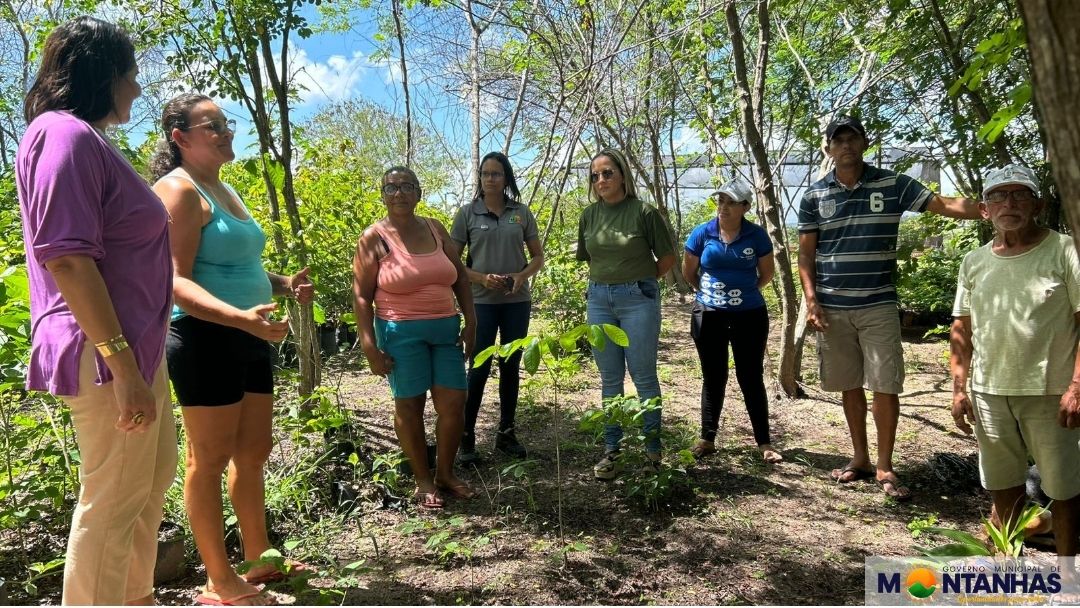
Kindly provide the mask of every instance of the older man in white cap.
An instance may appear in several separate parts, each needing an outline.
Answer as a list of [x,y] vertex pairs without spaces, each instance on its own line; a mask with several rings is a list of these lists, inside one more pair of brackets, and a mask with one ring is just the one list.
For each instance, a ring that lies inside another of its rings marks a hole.
[[994,223],[994,240],[966,255],[960,268],[951,335],[953,391],[952,414],[958,428],[969,434],[973,428],[978,441],[981,481],[993,495],[994,507],[1003,522],[1017,518],[1026,503],[1025,484],[1029,453],[1040,470],[1043,491],[1054,500],[1052,511],[1057,554],[1071,557],[1077,552],[1080,493],[1080,363],[1077,352],[1080,323],[1080,264],[1072,239],[1037,224],[1036,219],[1043,206],[1036,177],[1030,169],[1016,164],[989,172],[980,205],[982,217]]

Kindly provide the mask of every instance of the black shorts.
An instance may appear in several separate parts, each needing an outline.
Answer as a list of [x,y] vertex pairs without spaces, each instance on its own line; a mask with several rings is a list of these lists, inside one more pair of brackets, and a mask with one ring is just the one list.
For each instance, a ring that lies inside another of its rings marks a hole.
[[277,354],[268,342],[239,329],[186,316],[171,323],[166,343],[166,356],[169,374],[179,403],[183,406],[220,406],[233,404],[242,400],[244,393],[273,394],[273,363]]

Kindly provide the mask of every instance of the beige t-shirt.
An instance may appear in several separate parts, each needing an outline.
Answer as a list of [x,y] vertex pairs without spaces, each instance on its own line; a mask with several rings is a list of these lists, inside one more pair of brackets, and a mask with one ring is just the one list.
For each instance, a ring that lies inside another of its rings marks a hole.
[[1072,379],[1079,332],[1073,314],[1080,310],[1080,262],[1071,238],[1051,230],[1043,241],[1028,251],[1014,256],[1000,256],[993,253],[989,243],[967,254],[961,263],[953,317],[971,316],[973,352],[969,376],[972,391],[998,395],[1059,395],[1066,391]]

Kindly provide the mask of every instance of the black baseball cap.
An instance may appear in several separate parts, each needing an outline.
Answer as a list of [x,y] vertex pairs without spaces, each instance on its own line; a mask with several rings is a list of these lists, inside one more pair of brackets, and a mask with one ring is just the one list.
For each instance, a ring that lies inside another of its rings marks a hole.
[[860,121],[856,118],[845,115],[839,115],[831,121],[826,128],[826,140],[831,141],[837,132],[844,128],[849,128],[857,132],[865,139],[867,138],[865,129]]

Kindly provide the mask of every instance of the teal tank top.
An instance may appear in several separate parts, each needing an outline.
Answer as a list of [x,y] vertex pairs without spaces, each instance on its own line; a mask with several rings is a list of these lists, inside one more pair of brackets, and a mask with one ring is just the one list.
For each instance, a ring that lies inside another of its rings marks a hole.
[[[272,302],[272,287],[262,263],[262,256],[266,241],[265,233],[249,212],[246,220],[239,219],[226,210],[197,183],[183,175],[170,175],[191,182],[210,207],[211,215],[209,222],[202,228],[200,242],[193,265],[193,280],[218,299],[239,309],[245,309]],[[172,320],[180,319],[188,314],[178,306],[173,307]],[[243,204],[238,194],[226,184],[230,192]]]

